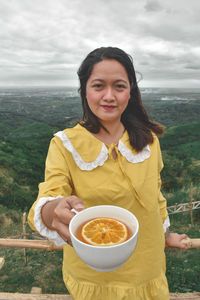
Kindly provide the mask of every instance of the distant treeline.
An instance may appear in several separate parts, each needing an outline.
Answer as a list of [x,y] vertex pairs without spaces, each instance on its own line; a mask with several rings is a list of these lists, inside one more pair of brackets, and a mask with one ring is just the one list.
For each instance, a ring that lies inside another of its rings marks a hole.
[[[5,137],[1,137],[0,148],[0,203],[10,208],[17,207],[23,209],[28,209],[31,205],[37,194],[38,183],[43,181],[44,169],[45,160],[50,140],[57,128],[42,123],[34,122],[30,124],[23,124],[24,127],[13,131],[13,133]],[[200,123],[191,123],[167,129],[165,134],[160,140],[165,167],[162,172],[163,190],[167,192],[180,188],[191,183],[199,183],[200,179],[200,128]]]
[[[47,101],[38,99],[28,102],[21,99],[21,103],[17,102],[4,103],[0,108],[0,203],[11,208],[19,208],[27,211],[37,196],[38,186],[39,182],[43,181],[45,160],[50,140],[54,133],[67,127],[72,127],[77,121],[81,119],[81,108],[80,99],[76,98],[54,99]],[[160,101],[143,101],[152,118],[164,124],[166,128],[164,136],[160,138],[161,145],[165,167],[162,173],[163,191],[168,192],[179,189],[192,183],[199,184],[200,178],[200,125],[199,121],[200,101],[194,101],[190,103],[178,103],[171,101],[166,102]]]

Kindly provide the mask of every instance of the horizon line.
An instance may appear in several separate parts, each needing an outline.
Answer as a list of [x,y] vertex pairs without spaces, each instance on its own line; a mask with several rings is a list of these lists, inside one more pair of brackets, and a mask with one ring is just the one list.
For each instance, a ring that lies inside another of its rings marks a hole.
[[[74,86],[58,85],[53,86],[47,85],[13,85],[0,85],[0,89],[19,88],[50,88],[48,89],[55,88],[68,88],[77,89],[77,92],[79,88],[78,86]],[[141,86],[143,87],[139,87],[139,89],[159,89],[157,88],[164,89],[181,89],[179,88],[186,89],[200,89],[200,87],[192,87],[172,86]]]

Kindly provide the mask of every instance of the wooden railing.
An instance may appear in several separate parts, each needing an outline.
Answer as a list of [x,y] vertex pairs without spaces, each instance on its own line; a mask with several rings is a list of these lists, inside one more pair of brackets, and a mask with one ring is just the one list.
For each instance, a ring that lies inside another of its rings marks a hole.
[[29,293],[31,294],[13,293],[0,293],[0,300],[73,300],[72,296],[68,295],[50,294],[37,294]]
[[[23,234],[20,235],[19,238],[0,238],[0,247],[28,248],[37,249],[48,250],[46,251],[58,250],[58,251],[62,250],[62,247],[58,247],[53,243],[47,240],[42,239],[38,239],[34,240],[25,239],[26,235],[25,225],[26,223],[26,216],[24,212],[23,219]],[[59,300],[73,300],[72,296],[68,295],[50,294],[38,294],[33,290],[30,294],[12,293],[4,293],[0,292],[0,300]],[[182,212],[195,210],[200,208],[200,201],[193,202],[192,195],[191,197],[191,201],[188,203],[177,204],[172,206],[167,207],[168,213],[171,214],[181,213]],[[170,300],[200,300],[200,292],[196,292],[194,293],[170,293]],[[187,249],[192,248],[200,248],[200,239],[192,239],[188,238],[188,239],[183,240],[183,243],[187,245]],[[4,258],[0,258],[0,268],[4,266],[5,261]],[[20,239],[21,236],[24,239]]]
[[[50,294],[36,294],[30,293],[32,294],[11,293],[0,293],[0,300],[73,300],[72,296],[68,295]],[[170,293],[170,300],[200,300],[200,293]]]
[[[62,247],[58,247],[53,243],[47,240],[35,240],[15,239],[2,239],[4,238],[0,239],[0,247],[19,248],[26,248],[39,249],[52,251],[53,250],[62,250]],[[200,248],[200,238],[194,239],[187,238],[187,239],[182,240],[182,244],[183,242],[187,247],[187,249],[194,248]]]
[[168,206],[167,208],[169,216],[171,214],[173,214],[180,213],[188,211],[195,210],[200,208],[200,201],[197,201],[193,202],[183,203],[172,205],[174,206]]

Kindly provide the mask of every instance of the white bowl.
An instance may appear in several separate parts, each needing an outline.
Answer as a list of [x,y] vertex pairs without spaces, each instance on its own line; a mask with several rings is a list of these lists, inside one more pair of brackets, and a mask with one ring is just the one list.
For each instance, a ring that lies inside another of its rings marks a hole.
[[[115,270],[121,267],[125,263],[135,250],[137,244],[139,225],[137,218],[129,211],[123,208],[117,206],[103,205],[98,206],[94,206],[83,210],[74,216],[71,221],[69,225],[69,229],[73,247],[78,256],[92,269],[99,271],[106,272]],[[95,246],[87,244],[79,240],[75,235],[78,228],[85,222],[92,219],[98,217],[108,217],[116,219],[124,223],[129,229],[133,233],[130,238],[123,243],[111,246]]]

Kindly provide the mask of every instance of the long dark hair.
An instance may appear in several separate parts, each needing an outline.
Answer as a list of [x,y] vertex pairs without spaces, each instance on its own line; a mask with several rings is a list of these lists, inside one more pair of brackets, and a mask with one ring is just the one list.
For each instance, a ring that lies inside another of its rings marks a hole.
[[78,73],[80,84],[79,92],[81,96],[82,101],[83,113],[83,119],[84,123],[82,125],[88,130],[93,133],[98,133],[101,127],[106,130],[94,113],[91,110],[88,104],[86,97],[86,85],[95,64],[105,59],[114,59],[121,63],[126,69],[130,84],[131,88],[129,102],[126,108],[121,117],[121,121],[129,134],[130,144],[138,151],[142,150],[147,144],[151,144],[153,141],[152,131],[157,135],[163,134],[163,128],[160,124],[150,121],[146,111],[143,106],[140,91],[137,84],[136,76],[133,64],[132,57],[121,49],[114,47],[102,47],[96,49],[89,53],[82,63],[78,71]]

